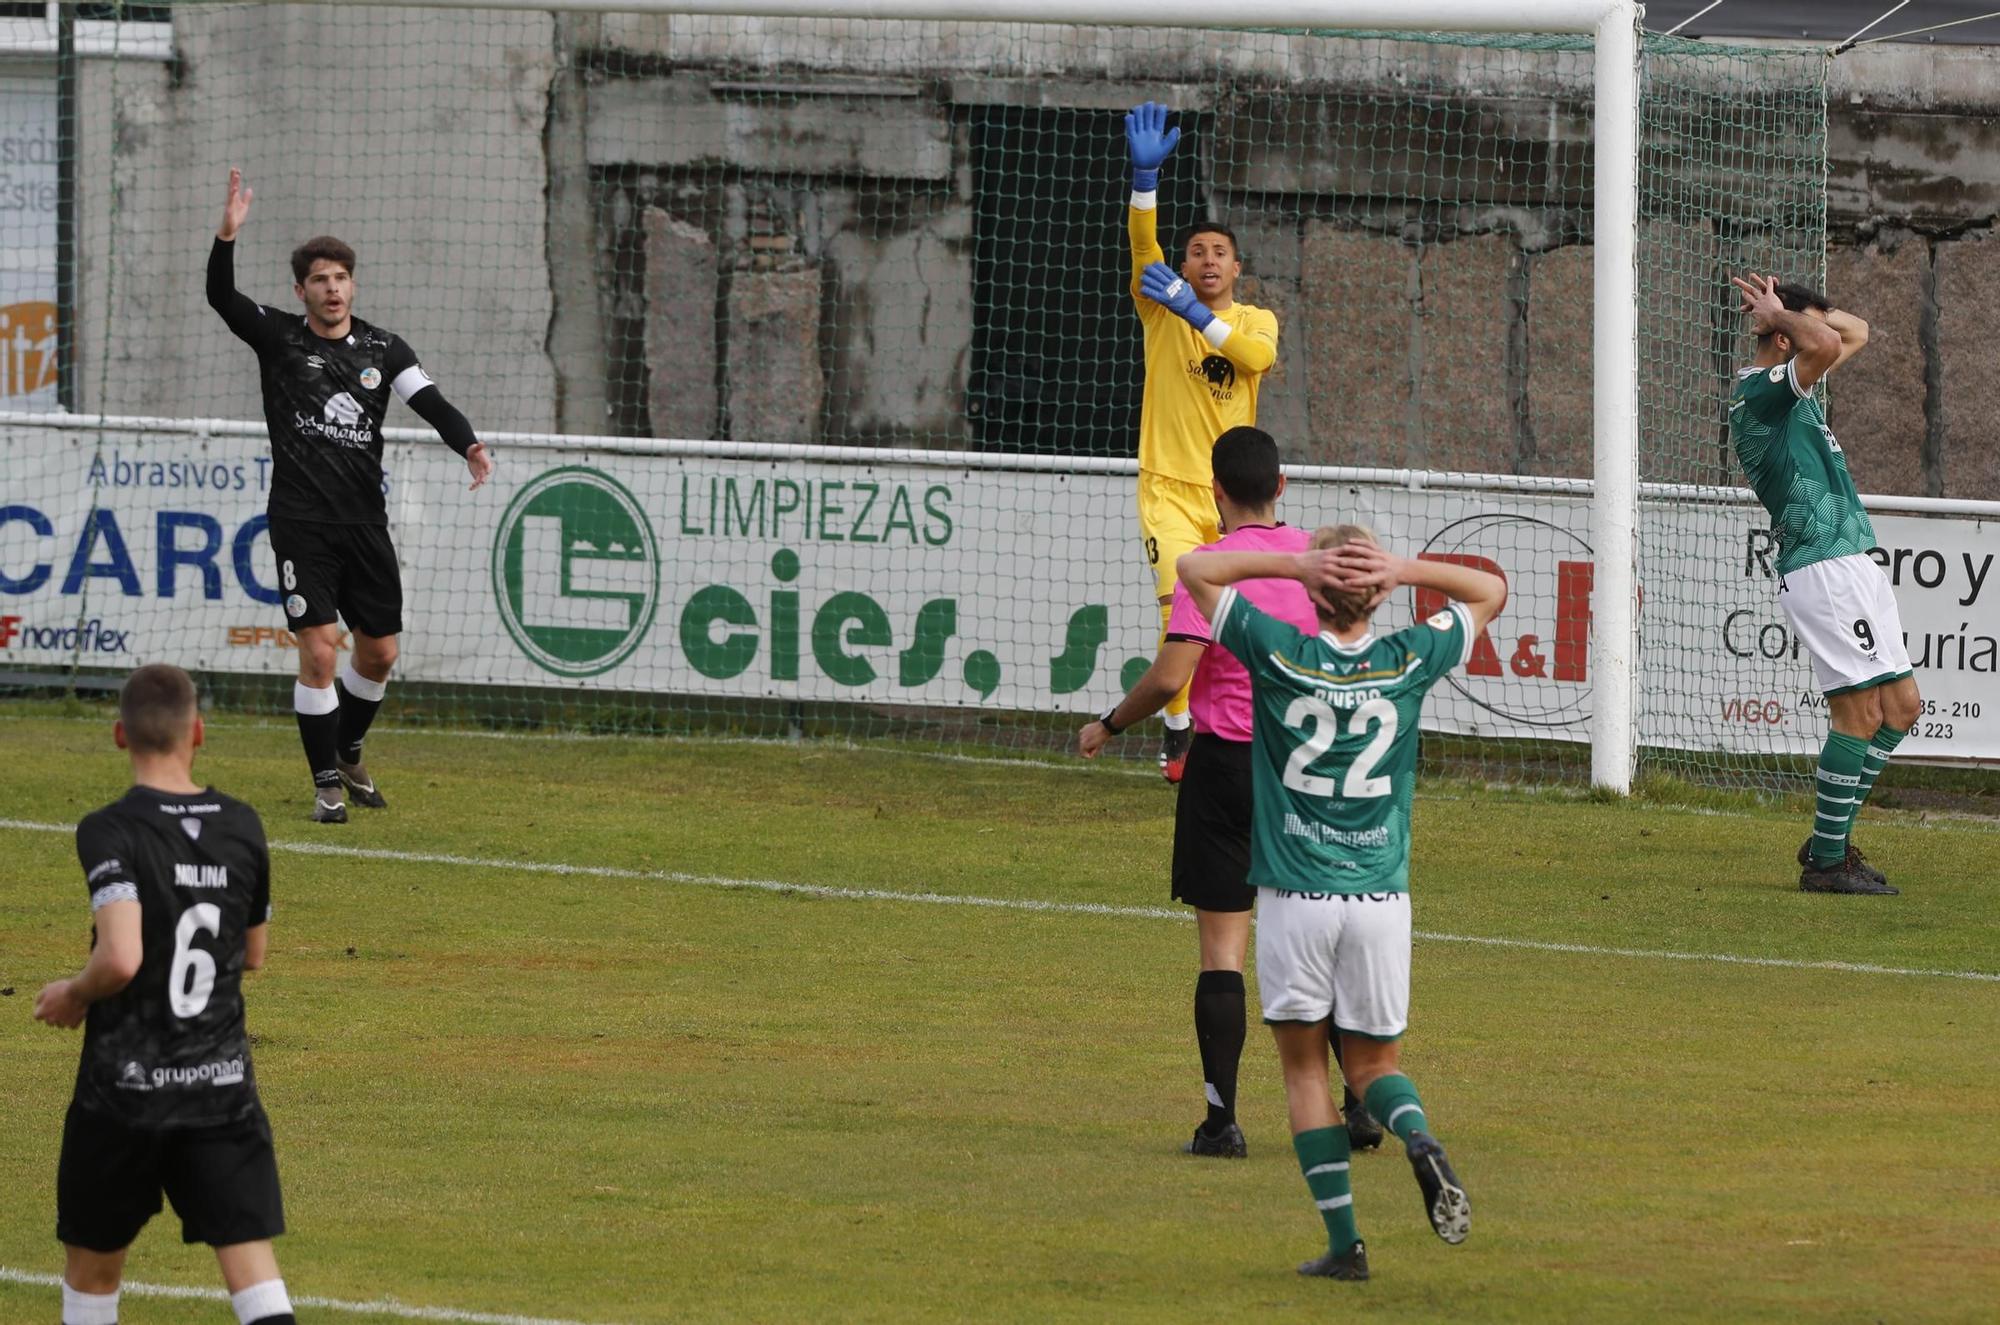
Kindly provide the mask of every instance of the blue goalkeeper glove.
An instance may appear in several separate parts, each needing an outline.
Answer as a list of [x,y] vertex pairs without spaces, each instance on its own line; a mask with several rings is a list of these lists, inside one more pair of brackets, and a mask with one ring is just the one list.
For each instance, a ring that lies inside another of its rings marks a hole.
[[1167,106],[1146,101],[1125,116],[1125,127],[1129,155],[1133,171],[1133,189],[1139,192],[1157,191],[1160,166],[1174,150],[1180,138],[1180,128],[1166,128]]
[[1216,316],[1200,300],[1192,287],[1171,268],[1161,261],[1146,265],[1140,275],[1140,294],[1160,304],[1184,319],[1197,331],[1205,331]]

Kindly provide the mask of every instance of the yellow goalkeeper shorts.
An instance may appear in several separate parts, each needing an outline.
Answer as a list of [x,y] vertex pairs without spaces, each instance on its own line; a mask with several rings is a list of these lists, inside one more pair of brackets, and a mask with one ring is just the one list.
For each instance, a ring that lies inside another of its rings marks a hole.
[[1176,561],[1181,555],[1220,538],[1219,517],[1210,486],[1190,483],[1141,470],[1138,487],[1138,510],[1143,550],[1156,579],[1156,597],[1169,598],[1177,583]]

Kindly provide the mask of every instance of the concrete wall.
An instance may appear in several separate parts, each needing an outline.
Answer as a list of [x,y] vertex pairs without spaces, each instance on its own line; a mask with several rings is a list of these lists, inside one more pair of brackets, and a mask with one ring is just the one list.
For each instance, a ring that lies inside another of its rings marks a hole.
[[[241,166],[256,195],[236,256],[238,287],[262,304],[296,308],[286,256],[313,233],[336,233],[358,250],[356,314],[405,336],[444,391],[479,425],[550,429],[555,419],[554,379],[543,347],[551,312],[542,139],[555,69],[550,19],[545,15],[276,6],[212,10],[204,6],[175,10],[176,64],[86,59],[79,87],[82,329],[78,372],[87,411],[246,418],[261,412],[254,363],[205,304],[203,275],[231,164]],[[398,409],[390,422],[417,422]]]
[[[478,426],[965,446],[975,306],[972,108],[997,104],[1118,109],[1149,95],[1210,116],[1173,168],[1202,167],[1212,214],[1239,222],[1249,266],[1242,297],[1279,311],[1282,357],[1264,388],[1262,418],[1300,459],[1561,475],[1589,472],[1589,57],[1260,34],[1234,39],[1220,58],[1212,34],[949,24],[765,21],[275,6],[176,13],[177,63],[87,61],[82,89],[82,380],[86,408],[161,414],[254,415],[258,397],[249,365],[204,307],[200,275],[229,163],[243,164],[260,196],[239,252],[239,284],[266,303],[291,306],[284,254],[304,235],[330,229],[361,250],[359,313],[404,334]],[[2000,462],[1984,433],[2000,405],[2000,372],[1983,343],[1984,312],[2000,289],[2000,57],[1978,48],[1866,47],[1832,65],[1829,293],[1875,325],[1876,342],[1833,381],[1833,420],[1864,490],[2000,498]],[[1642,235],[1642,252],[1672,256],[1646,270],[1646,471],[1657,478],[1729,480],[1718,401],[1747,346],[1728,308],[1726,271],[1772,260],[1770,218],[1733,215],[1734,173],[1759,150],[1754,131],[1687,169],[1712,224]],[[1103,198],[1046,200],[1053,216],[1096,207],[1116,232],[1121,151],[1107,143]],[[1246,89],[1312,86],[1304,99]]]

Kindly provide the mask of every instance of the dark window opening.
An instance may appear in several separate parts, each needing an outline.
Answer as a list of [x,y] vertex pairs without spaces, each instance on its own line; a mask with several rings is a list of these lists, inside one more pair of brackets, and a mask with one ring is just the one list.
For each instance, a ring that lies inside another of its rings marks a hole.
[[[1141,331],[1131,303],[1126,204],[1130,188],[1122,112],[977,105],[970,110],[974,208],[973,327],[967,407],[976,443],[984,450],[1091,456],[1132,456],[1136,451],[1144,368]],[[1158,233],[1170,263],[1178,266],[1173,250],[1179,232],[1206,214],[1205,167],[1199,150],[1210,116],[1179,116],[1185,141],[1162,172]]]

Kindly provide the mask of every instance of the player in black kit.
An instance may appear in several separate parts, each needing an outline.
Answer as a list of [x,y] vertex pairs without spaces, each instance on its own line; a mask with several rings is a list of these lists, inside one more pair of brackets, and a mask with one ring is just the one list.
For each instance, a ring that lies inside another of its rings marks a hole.
[[[308,240],[290,256],[303,317],[256,304],[234,288],[234,240],[249,211],[252,194],[232,168],[225,211],[209,259],[206,297],[234,333],[256,350],[273,459],[267,518],[284,606],[300,655],[294,707],[315,787],[314,820],[346,822],[345,792],[363,806],[386,805],[362,761],[361,744],[383,698],[402,628],[402,593],[396,555],[388,534],[383,485],[381,428],[391,394],[402,399],[466,460],[475,490],[489,478],[494,464],[463,415],[446,400],[401,338],[352,316],[355,256],[349,246],[327,235]],[[352,656],[335,675],[337,612],[352,632]]]
[[57,1183],[57,1236],[66,1246],[63,1325],[115,1325],[125,1252],[167,1195],[181,1220],[184,1242],[213,1245],[239,1321],[276,1325],[295,1321],[270,1241],[285,1227],[272,1139],[251,1068],[241,990],[243,974],[265,960],[270,906],[268,851],[261,821],[249,806],[192,781],[192,761],[204,736],[193,681],[178,667],[156,663],[136,670],[123,687],[114,738],[129,754],[135,785],[121,798],[83,818],[76,842],[95,923],[90,959],[78,975],[42,987],[35,1001],[35,1018],[56,1027],[85,1026],[80,1065],[64,1128]]

